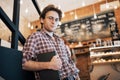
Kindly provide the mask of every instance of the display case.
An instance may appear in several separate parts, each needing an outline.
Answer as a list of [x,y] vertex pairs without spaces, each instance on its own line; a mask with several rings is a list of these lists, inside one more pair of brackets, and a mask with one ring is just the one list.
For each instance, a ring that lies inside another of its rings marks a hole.
[[90,52],[90,56],[92,64],[98,64],[111,63],[115,63],[120,62],[120,45],[113,45],[109,46],[95,47],[89,48]]

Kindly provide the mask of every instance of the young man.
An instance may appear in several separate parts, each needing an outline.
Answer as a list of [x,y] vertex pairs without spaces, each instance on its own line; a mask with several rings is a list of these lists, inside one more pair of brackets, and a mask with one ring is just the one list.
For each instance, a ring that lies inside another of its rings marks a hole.
[[[44,8],[41,14],[41,15],[40,19],[42,28],[41,30],[34,33],[28,38],[24,46],[23,51],[23,69],[33,71],[35,71],[35,74],[36,80],[40,80],[40,77],[37,71],[39,71],[45,69],[59,70],[60,74],[60,80],[76,80],[79,71],[76,67],[74,63],[69,56],[69,52],[68,52],[63,40],[59,37],[53,33],[55,29],[56,29],[58,25],[60,20],[61,20],[62,14],[61,10],[56,7],[53,5],[48,5],[48,6]],[[51,51],[55,51],[57,55],[53,56],[51,60],[48,62],[39,62],[38,63],[36,54],[43,54],[49,52],[53,52]]]

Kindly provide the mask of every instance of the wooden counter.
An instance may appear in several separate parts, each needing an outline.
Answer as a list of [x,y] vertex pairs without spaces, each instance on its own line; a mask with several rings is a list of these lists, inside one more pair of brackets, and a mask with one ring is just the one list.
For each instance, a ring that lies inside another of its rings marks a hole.
[[78,47],[72,48],[72,52],[74,57],[75,55],[75,60],[77,68],[80,70],[79,77],[80,75],[81,80],[90,80],[90,70],[89,72],[90,68],[89,70],[90,65],[89,67],[90,63],[90,57],[89,46],[86,46],[82,47]]

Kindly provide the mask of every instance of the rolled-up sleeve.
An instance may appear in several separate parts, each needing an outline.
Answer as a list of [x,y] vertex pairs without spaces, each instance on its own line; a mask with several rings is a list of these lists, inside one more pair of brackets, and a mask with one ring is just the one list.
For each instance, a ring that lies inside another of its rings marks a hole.
[[31,35],[27,40],[24,46],[22,51],[23,55],[22,63],[23,62],[24,63],[29,60],[33,60],[35,57],[35,53],[36,43],[36,39],[34,35]]

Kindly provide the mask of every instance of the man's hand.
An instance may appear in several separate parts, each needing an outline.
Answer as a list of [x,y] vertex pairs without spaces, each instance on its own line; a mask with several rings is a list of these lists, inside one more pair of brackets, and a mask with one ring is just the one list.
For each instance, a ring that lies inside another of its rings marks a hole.
[[52,59],[51,60],[49,66],[50,64],[50,69],[57,70],[61,69],[62,65],[62,63],[60,58],[57,54],[55,57],[54,55]]

